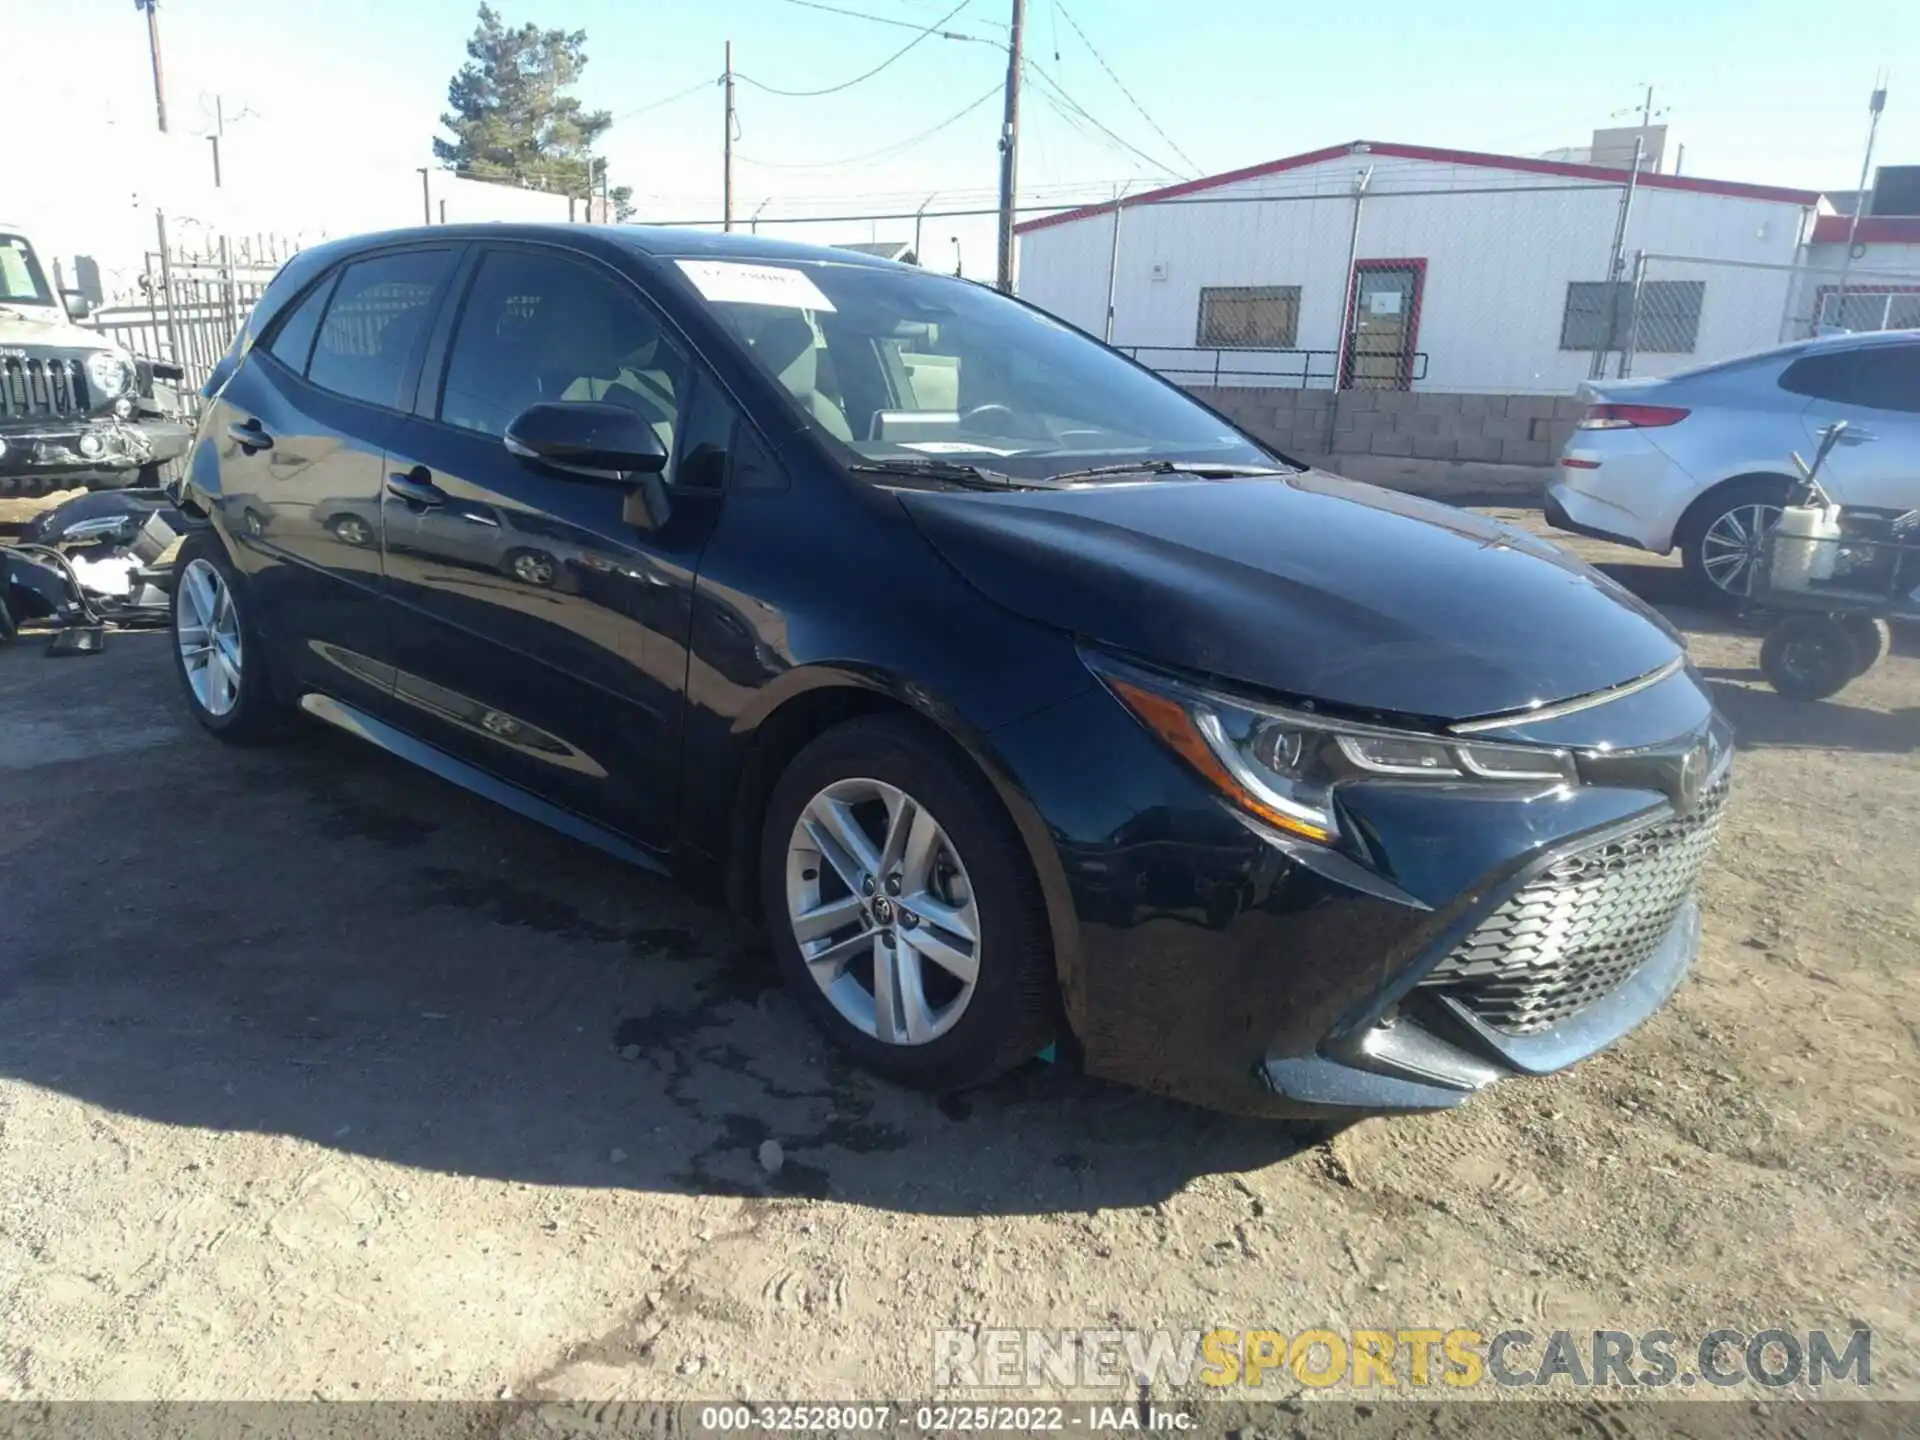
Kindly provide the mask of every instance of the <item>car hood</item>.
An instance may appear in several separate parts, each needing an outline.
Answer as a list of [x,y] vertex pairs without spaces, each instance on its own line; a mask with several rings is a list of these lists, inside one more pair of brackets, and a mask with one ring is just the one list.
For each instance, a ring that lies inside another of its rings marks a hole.
[[989,598],[1026,617],[1149,659],[1288,695],[1352,708],[1454,720],[1497,714],[1583,695],[1634,679],[1670,662],[1681,649],[1676,631],[1627,591],[1554,545],[1475,514],[1314,471],[1288,477],[1222,481],[1178,480],[1003,492],[900,492],[899,499],[931,546]]
[[0,346],[67,347],[86,350],[118,350],[119,346],[101,333],[83,328],[71,322],[56,306],[16,306],[0,303]]

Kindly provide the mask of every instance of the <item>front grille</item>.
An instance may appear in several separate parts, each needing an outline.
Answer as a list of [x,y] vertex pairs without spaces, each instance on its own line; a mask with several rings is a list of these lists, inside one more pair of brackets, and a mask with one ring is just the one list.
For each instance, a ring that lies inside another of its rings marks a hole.
[[62,357],[0,356],[0,423],[39,422],[80,418],[87,410],[83,363],[79,360]]
[[1560,859],[1489,914],[1421,983],[1450,993],[1487,1025],[1509,1034],[1526,1034],[1549,1028],[1619,987],[1649,958],[1671,927],[1694,886],[1716,836],[1729,787],[1724,775],[1692,811]]

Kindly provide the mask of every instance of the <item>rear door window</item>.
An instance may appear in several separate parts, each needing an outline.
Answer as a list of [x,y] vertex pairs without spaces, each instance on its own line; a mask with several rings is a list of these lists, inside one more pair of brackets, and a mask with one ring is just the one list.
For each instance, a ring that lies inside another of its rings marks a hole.
[[1782,389],[1831,402],[1885,410],[1920,412],[1920,346],[1876,346],[1852,350],[1806,356],[1790,365],[1779,380]]
[[307,373],[312,383],[349,398],[388,408],[399,407],[402,384],[432,316],[436,293],[452,271],[454,251],[430,250],[379,255],[348,265],[337,282],[316,339]]

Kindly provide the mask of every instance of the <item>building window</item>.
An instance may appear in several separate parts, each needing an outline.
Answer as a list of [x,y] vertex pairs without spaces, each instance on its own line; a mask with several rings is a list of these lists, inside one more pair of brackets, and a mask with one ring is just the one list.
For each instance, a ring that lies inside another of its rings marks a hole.
[[1640,287],[1638,325],[1634,325],[1634,286],[1629,282],[1573,282],[1568,285],[1560,343],[1562,351],[1626,350],[1631,337],[1633,350],[1643,353],[1691,353],[1695,349],[1705,286],[1704,281],[1645,281]]
[[1230,287],[1203,287],[1200,293],[1197,342],[1200,347],[1243,349],[1286,349],[1295,346],[1301,291],[1300,286],[1238,286]]
[[1824,286],[1820,289],[1816,334],[1837,331],[1860,332],[1920,328],[1920,287],[1867,285],[1849,287],[1843,295],[1836,287]]

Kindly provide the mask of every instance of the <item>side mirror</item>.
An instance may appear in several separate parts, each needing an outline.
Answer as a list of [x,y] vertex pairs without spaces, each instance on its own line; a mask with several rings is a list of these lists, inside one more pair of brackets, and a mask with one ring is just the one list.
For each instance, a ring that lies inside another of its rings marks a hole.
[[61,292],[70,319],[77,321],[85,319],[92,314],[93,309],[92,302],[84,292],[77,290],[65,290]]
[[662,473],[668,457],[662,442],[644,416],[625,406],[588,401],[538,403],[521,412],[508,426],[503,441],[508,451],[521,458],[550,465],[580,479],[629,487],[631,491],[624,509],[627,521],[642,529],[657,530],[666,523],[670,508]]

